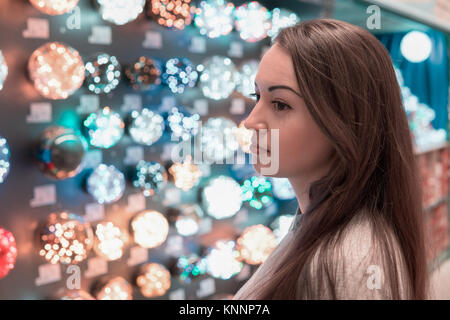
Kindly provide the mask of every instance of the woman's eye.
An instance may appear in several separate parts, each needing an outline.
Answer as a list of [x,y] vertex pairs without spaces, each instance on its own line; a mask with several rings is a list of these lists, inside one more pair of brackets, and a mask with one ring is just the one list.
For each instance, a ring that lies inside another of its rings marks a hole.
[[292,108],[288,105],[279,101],[273,101],[274,107],[276,111],[284,111]]
[[260,97],[261,96],[257,93],[251,93],[250,96],[257,102],[259,101]]

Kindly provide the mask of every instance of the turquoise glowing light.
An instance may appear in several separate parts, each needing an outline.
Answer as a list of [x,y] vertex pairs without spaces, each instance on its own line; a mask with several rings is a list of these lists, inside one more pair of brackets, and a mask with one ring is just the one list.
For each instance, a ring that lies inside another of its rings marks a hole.
[[222,0],[214,0],[210,1],[202,1],[196,11],[196,14],[194,22],[199,29],[201,34],[209,37],[210,38],[215,38],[229,34],[232,30],[234,21],[233,15],[234,11],[234,7],[233,3]]
[[87,134],[90,144],[96,147],[108,149],[114,145],[120,140],[124,133],[124,123],[118,113],[113,111],[108,106],[98,111],[89,115],[83,123],[83,129]]
[[253,1],[247,4],[244,4],[236,8],[235,13],[235,26],[241,38],[246,41],[250,42],[254,42],[259,41],[267,37],[267,32],[272,28],[271,17],[271,13],[257,1]]
[[206,274],[207,270],[206,260],[201,258],[195,254],[189,255],[183,255],[178,258],[177,263],[177,270],[179,274],[179,278],[182,282],[187,283],[191,283],[192,280],[200,276]]
[[247,202],[252,207],[259,210],[264,208],[268,206],[273,203],[272,186],[269,180],[261,176],[252,176],[251,178],[244,180],[241,185],[242,193],[242,197],[243,201]]
[[87,189],[89,193],[95,198],[97,202],[101,204],[106,203],[111,203],[119,200],[122,196],[125,190],[126,185],[125,178],[124,174],[113,165],[100,164],[100,165],[96,167],[89,177],[87,181]]
[[10,170],[10,150],[7,141],[4,137],[0,136],[0,183],[4,182]]
[[145,197],[151,196],[160,191],[166,186],[168,179],[168,175],[165,169],[160,163],[152,161],[147,162],[145,161],[140,161],[136,167],[135,174],[134,178],[132,182],[135,187],[141,189]]
[[170,109],[167,115],[167,122],[171,132],[172,141],[177,141],[175,140],[181,139],[185,141],[189,140],[192,136],[194,136],[198,133],[200,125],[200,115],[195,113],[193,115],[181,107],[174,107]]
[[121,75],[121,67],[116,57],[115,56],[111,56],[105,53],[102,53],[97,55],[87,62],[85,66],[85,72],[86,82],[89,90],[97,94],[104,93],[108,93],[117,87],[119,83]]
[[165,64],[164,71],[162,77],[163,82],[168,86],[173,93],[183,93],[186,87],[189,88],[193,87],[196,85],[198,78],[198,74],[194,65],[189,59],[185,58],[173,58],[168,60]]
[[296,196],[291,184],[287,178],[272,178],[271,176],[270,180],[272,185],[273,193],[276,198],[280,200],[290,200],[295,198],[295,196]]

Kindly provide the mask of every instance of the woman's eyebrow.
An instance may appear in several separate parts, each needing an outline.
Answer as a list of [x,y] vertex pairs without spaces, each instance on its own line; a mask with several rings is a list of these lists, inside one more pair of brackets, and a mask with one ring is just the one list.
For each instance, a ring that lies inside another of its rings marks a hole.
[[296,91],[290,87],[285,85],[274,85],[276,86],[272,86],[267,89],[270,91],[271,91],[279,89],[283,89],[292,91],[294,93],[301,98],[303,97]]

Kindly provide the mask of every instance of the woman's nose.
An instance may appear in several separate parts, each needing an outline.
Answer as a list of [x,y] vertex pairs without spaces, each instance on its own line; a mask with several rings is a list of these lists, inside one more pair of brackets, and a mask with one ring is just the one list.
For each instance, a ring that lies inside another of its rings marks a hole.
[[258,130],[263,129],[267,129],[268,127],[264,118],[261,113],[256,111],[256,107],[254,107],[254,108],[247,118],[244,120],[244,124],[245,128],[249,129]]

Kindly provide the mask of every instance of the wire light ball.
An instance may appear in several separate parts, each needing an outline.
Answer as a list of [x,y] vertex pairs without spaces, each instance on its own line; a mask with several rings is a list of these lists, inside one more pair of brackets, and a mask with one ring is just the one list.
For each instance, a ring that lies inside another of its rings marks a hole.
[[272,10],[271,19],[272,25],[271,29],[267,31],[268,36],[274,39],[278,34],[281,29],[292,26],[298,23],[300,20],[297,14],[287,9],[281,8],[276,8]]
[[228,35],[233,29],[234,20],[233,16],[235,7],[233,3],[222,0],[213,0],[211,1],[201,1],[199,6],[196,11],[194,22],[199,29],[201,34],[211,38],[216,38],[222,36]]
[[40,242],[40,250],[39,254],[47,261],[52,264],[60,263],[63,264],[75,264],[85,260],[93,245],[94,237],[92,229],[89,223],[87,222],[79,215],[67,212],[53,213],[49,215],[44,225],[40,230],[39,236]]
[[256,60],[251,60],[245,62],[240,66],[238,74],[238,79],[236,88],[238,92],[239,92],[246,97],[250,98],[251,94],[255,92],[255,84],[254,86],[256,76],[259,66],[259,62]]
[[9,231],[0,227],[0,279],[1,279],[7,276],[11,270],[13,270],[16,262],[17,256],[17,248],[15,238],[13,234]]
[[239,273],[243,269],[243,264],[240,259],[239,252],[236,250],[234,241],[219,240],[215,244],[209,251],[205,258],[207,269],[207,271],[212,277],[220,279],[227,280],[233,277]]
[[238,79],[238,72],[234,64],[230,58],[218,55],[207,58],[198,68],[201,73],[199,83],[201,89],[205,97],[215,100],[227,99],[233,92],[236,86]]
[[66,99],[78,89],[81,87],[85,78],[85,69],[83,61],[78,51],[64,44],[57,42],[49,42],[36,49],[29,58],[28,65],[29,76],[33,83],[35,88],[43,97],[54,100],[61,99]]
[[95,232],[95,239],[94,250],[100,257],[104,258],[109,261],[114,261],[119,259],[122,257],[127,240],[127,236],[125,232],[111,222],[109,221],[97,224]]
[[10,169],[10,149],[8,144],[6,138],[0,135],[0,184],[4,182],[9,173]]
[[232,217],[241,209],[242,203],[242,194],[240,186],[235,180],[228,176],[220,175],[220,176],[212,178],[206,184],[202,191],[202,203],[207,214],[216,219],[223,219]]
[[78,4],[79,0],[30,0],[31,4],[40,11],[46,14],[51,15],[61,15],[70,11]]
[[83,122],[83,129],[91,145],[97,147],[107,149],[117,144],[124,134],[124,129],[125,125],[121,118],[120,114],[108,107],[104,107],[96,112],[91,113]]
[[98,203],[103,204],[108,203],[112,203],[120,199],[124,193],[126,187],[126,183],[124,174],[113,165],[99,164],[89,176],[87,180],[87,191]]
[[166,170],[160,163],[153,161],[148,162],[141,160],[136,166],[135,174],[134,178],[132,182],[134,187],[141,189],[143,195],[147,197],[152,196],[159,192],[166,186],[168,179],[168,175]]
[[271,18],[271,14],[266,8],[256,1],[252,1],[252,2],[244,4],[236,8],[235,13],[235,26],[241,38],[242,39],[248,42],[256,42],[261,40],[267,37],[267,33],[272,27]]
[[0,92],[3,88],[3,86],[8,74],[8,67],[6,63],[6,61],[1,50],[0,51]]
[[145,4],[146,0],[97,0],[102,18],[103,19],[117,25],[123,25],[128,23],[136,19],[143,11]]
[[201,222],[204,216],[204,212],[198,204],[185,203],[175,207],[169,209],[168,214],[170,218],[171,223],[173,223],[178,233],[183,236],[192,236],[198,233],[200,229]]
[[170,28],[178,29],[179,30],[183,30],[186,26],[191,24],[192,22],[193,15],[195,11],[195,7],[191,5],[191,0],[150,0],[150,3],[148,11],[148,15],[155,18],[158,24]]
[[164,132],[165,128],[164,118],[158,113],[152,111],[149,109],[145,108],[139,111],[135,110],[131,112],[130,118],[131,120],[127,130],[134,141],[140,144],[149,146],[153,144],[161,138]]
[[276,238],[271,230],[267,227],[261,224],[250,226],[251,227],[246,228],[236,242],[238,250],[242,259],[247,263],[253,265],[257,265],[263,263],[267,259],[270,254],[275,248],[277,244]]
[[239,148],[239,144],[236,138],[237,125],[232,120],[222,117],[213,118],[208,119],[202,127],[201,134],[201,146],[203,155],[206,161],[221,163],[223,163],[223,160],[227,160],[231,158]]
[[131,85],[135,90],[147,91],[148,90],[156,90],[161,84],[162,68],[159,61],[145,56],[141,56],[133,64],[126,66],[124,73],[127,79]]
[[116,57],[110,55],[106,53],[100,53],[91,58],[85,65],[86,75],[86,83],[89,90],[97,94],[106,93],[106,94],[110,92],[118,86],[121,76],[121,67]]
[[136,283],[144,297],[151,298],[163,296],[167,292],[171,286],[171,277],[170,273],[163,265],[156,263],[147,263],[140,268],[139,276],[137,276]]
[[157,211],[153,210],[147,210],[138,214],[132,219],[131,224],[131,228],[133,232],[134,241],[140,246],[144,248],[154,248],[159,246],[165,242],[167,238],[169,230],[169,224],[167,220],[164,215]]
[[192,158],[189,154],[181,163],[175,163],[169,168],[169,172],[173,178],[175,186],[185,191],[187,191],[191,189],[197,185],[202,175],[201,171],[196,164],[192,163]]
[[176,267],[176,272],[180,281],[187,284],[191,283],[194,279],[198,278],[207,273],[207,267],[206,260],[198,256],[197,254],[193,253],[194,254],[184,255],[180,256],[177,260]]
[[185,108],[181,107],[172,107],[168,112],[166,116],[167,126],[171,133],[171,141],[177,141],[180,139],[186,141],[197,134],[201,125],[200,115],[196,113],[192,113],[188,112]]
[[198,80],[198,73],[193,63],[187,58],[181,58],[172,58],[166,61],[162,77],[163,83],[168,86],[172,93],[176,93],[180,94],[184,92],[186,88],[191,88],[195,86]]
[[119,276],[112,279],[108,281],[102,286],[97,291],[96,295],[95,295],[98,300],[132,300],[133,296],[132,295],[133,289],[130,283],[123,278]]
[[269,179],[262,176],[253,176],[241,182],[242,196],[244,201],[249,204],[250,207],[260,210],[269,206],[274,202],[274,198],[272,192],[272,187],[271,183]]
[[295,194],[294,190],[291,184],[287,178],[278,178],[270,177],[269,180],[271,181],[272,185],[273,193],[276,198],[280,200],[289,200],[294,199],[296,195]]

